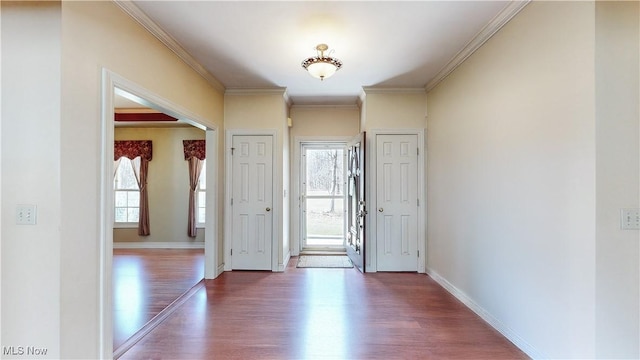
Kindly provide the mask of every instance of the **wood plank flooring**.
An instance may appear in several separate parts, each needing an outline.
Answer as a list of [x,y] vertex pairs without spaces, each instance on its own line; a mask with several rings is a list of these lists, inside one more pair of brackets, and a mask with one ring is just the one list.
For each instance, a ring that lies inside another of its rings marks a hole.
[[527,359],[526,355],[423,273],[374,273],[363,275],[355,269],[295,269],[296,258],[292,258],[284,273],[241,271],[226,272],[214,280],[210,280],[165,320],[121,357],[121,359]]
[[204,274],[204,249],[113,249],[113,323],[114,329],[113,344],[116,349],[171,303],[201,280]]

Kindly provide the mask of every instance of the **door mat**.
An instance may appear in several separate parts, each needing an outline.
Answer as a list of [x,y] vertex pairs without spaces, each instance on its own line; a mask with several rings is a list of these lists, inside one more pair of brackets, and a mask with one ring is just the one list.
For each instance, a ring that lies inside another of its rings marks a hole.
[[299,257],[296,267],[299,268],[353,268],[353,265],[350,259],[346,256],[338,256],[332,255],[328,256],[312,255],[304,255]]

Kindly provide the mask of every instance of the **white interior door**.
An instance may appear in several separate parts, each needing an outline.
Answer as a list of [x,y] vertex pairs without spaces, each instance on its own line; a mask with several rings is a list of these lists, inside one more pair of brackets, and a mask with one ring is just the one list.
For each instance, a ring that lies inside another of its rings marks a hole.
[[418,194],[417,190],[418,178],[418,156],[417,135],[376,135],[376,219],[377,271],[417,271],[418,251],[417,241],[418,229],[417,213],[418,207]]
[[231,257],[232,269],[257,270],[271,270],[272,238],[273,219],[272,212],[273,174],[272,170],[273,166],[273,139],[271,135],[259,136],[237,136],[233,136],[232,155],[232,244]]

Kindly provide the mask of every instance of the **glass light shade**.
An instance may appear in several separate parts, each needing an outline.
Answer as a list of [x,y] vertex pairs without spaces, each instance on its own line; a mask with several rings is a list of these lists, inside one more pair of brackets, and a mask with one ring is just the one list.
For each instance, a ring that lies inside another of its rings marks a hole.
[[324,62],[316,62],[308,65],[307,70],[313,77],[323,80],[323,79],[331,77],[336,71],[337,67],[333,64],[329,62]]

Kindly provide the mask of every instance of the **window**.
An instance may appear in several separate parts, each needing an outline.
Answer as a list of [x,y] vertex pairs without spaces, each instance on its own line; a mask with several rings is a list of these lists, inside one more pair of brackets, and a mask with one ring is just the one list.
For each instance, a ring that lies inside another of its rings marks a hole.
[[205,218],[206,208],[206,159],[202,161],[202,167],[198,182],[198,186],[196,190],[196,218],[198,227],[204,227],[206,216]]
[[134,170],[134,161],[139,161],[139,156],[133,161],[123,156],[119,161],[119,165],[117,168],[114,179],[115,207],[115,214],[114,221],[117,223],[134,223],[137,225],[139,218],[140,193]]

